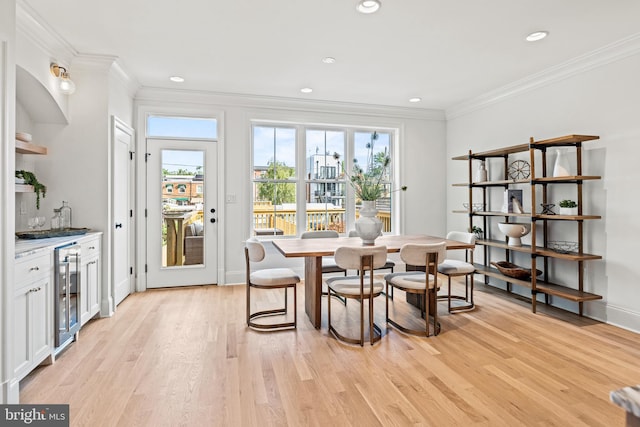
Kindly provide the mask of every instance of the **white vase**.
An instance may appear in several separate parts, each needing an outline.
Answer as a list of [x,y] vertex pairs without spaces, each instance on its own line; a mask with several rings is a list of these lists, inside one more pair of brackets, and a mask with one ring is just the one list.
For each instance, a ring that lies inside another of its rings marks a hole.
[[569,164],[568,160],[566,156],[566,149],[556,149],[556,158],[554,167],[553,172],[553,177],[557,177],[570,176],[569,168]]
[[485,169],[485,165],[484,161],[481,161],[478,166],[478,168],[476,172],[475,181],[476,182],[483,182],[487,181],[487,170]]
[[382,222],[375,216],[378,212],[375,201],[363,201],[359,211],[359,217],[355,222],[356,230],[364,245],[375,245],[375,239],[382,234]]

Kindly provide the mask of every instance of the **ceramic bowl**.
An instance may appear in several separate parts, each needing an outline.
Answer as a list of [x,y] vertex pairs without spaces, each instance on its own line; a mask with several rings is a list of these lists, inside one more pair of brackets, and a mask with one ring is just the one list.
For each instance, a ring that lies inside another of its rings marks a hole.
[[508,242],[508,246],[521,246],[521,237],[522,237],[530,233],[531,229],[531,223],[506,223],[502,222],[497,224],[500,231],[509,237]]

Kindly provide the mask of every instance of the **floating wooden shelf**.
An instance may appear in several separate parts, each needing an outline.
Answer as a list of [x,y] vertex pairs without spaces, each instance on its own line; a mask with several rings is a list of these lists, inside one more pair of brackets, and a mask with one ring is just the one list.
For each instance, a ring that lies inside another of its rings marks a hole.
[[31,154],[46,155],[48,151],[46,147],[37,145],[19,140],[15,139],[15,149],[16,153],[25,154]]
[[15,184],[15,192],[24,193],[34,192],[34,188],[32,185],[20,184]]

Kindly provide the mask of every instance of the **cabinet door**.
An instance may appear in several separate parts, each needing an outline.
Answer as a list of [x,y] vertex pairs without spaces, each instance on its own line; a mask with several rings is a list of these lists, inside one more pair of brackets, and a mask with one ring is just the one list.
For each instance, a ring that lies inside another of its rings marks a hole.
[[29,303],[31,313],[29,317],[30,321],[31,338],[32,362],[37,365],[49,355],[51,354],[52,344],[52,304],[49,297],[52,287],[50,279],[43,279],[35,285],[29,295],[30,302]]
[[14,341],[13,346],[14,368],[14,377],[21,378],[28,373],[31,364],[29,323],[29,297],[31,292],[29,287],[22,287],[16,291],[13,302],[14,316]]
[[80,299],[81,303],[80,307],[81,321],[82,325],[86,324],[90,319],[100,311],[100,297],[99,262],[99,258],[95,257],[94,258],[83,262],[83,265],[81,279],[81,295]]
[[87,264],[86,272],[87,282],[89,293],[89,314],[91,318],[100,312],[101,298],[100,262],[100,258],[96,258]]

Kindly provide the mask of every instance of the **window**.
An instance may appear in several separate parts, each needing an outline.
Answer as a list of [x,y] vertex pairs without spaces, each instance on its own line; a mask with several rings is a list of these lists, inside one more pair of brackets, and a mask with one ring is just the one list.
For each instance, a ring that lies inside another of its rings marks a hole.
[[166,193],[173,193],[173,184],[166,184]]
[[292,128],[263,126],[253,126],[253,196],[254,200],[253,213],[253,229],[255,235],[296,235],[297,204],[296,193],[297,189],[296,180],[296,130]]
[[[393,132],[386,132],[323,128],[300,125],[289,127],[271,126],[267,124],[255,124],[252,129],[253,154],[252,159],[253,203],[253,234],[260,236],[295,236],[307,230],[334,230],[344,234],[355,227],[353,223],[357,217],[361,201],[356,198],[350,184],[354,166],[364,168],[379,168],[386,157],[393,159]],[[388,167],[383,178],[385,190],[377,205],[384,232],[393,232],[393,171]]]
[[147,136],[152,137],[184,138],[191,139],[217,139],[217,120],[208,118],[173,117],[161,116],[149,116],[147,122]]
[[183,194],[186,193],[186,184],[180,184],[176,187],[178,188],[178,193],[179,193]]
[[202,184],[198,184],[197,186],[196,184],[196,193],[198,194],[202,194],[203,192],[203,186]]

